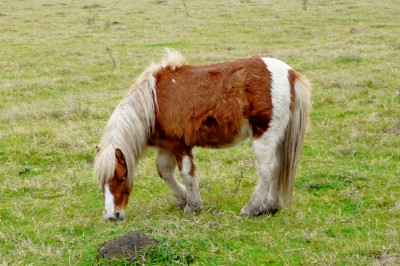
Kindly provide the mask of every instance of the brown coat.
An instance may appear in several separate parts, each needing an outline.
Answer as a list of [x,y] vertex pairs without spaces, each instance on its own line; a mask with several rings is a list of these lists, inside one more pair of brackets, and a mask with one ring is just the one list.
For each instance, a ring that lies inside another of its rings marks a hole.
[[156,78],[156,87],[158,107],[156,114],[156,129],[150,140],[150,144],[170,149],[172,145],[190,147],[194,146],[215,147],[224,146],[235,143],[238,139],[247,119],[252,131],[253,137],[257,137],[266,131],[272,115],[271,86],[271,76],[261,57],[252,57],[250,58],[204,66],[193,66],[185,65],[174,70],[167,67],[158,72]]

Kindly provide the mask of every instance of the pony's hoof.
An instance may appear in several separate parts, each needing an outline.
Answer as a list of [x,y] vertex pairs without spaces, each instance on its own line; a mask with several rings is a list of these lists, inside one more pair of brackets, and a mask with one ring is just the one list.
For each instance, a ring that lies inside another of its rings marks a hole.
[[177,203],[180,208],[183,209],[184,209],[187,204],[187,200],[185,199],[177,199]]
[[243,207],[240,213],[241,216],[246,217],[252,217],[257,216],[259,215],[257,211],[252,208],[248,207],[250,206],[247,206]]
[[202,206],[199,206],[191,207],[188,205],[186,205],[184,209],[184,215],[188,215],[188,216],[190,215],[191,216],[199,214],[201,212]]
[[243,207],[240,213],[241,216],[248,217],[253,217],[263,215],[263,214],[268,215],[274,215],[279,209],[274,207],[263,210],[255,209],[250,207],[246,205],[247,206]]

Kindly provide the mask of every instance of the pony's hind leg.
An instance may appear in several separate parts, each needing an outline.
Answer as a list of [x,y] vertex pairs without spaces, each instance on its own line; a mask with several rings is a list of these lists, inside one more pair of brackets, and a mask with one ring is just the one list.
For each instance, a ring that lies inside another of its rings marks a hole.
[[[282,191],[287,190],[285,186],[285,182],[281,182],[284,177],[281,173],[284,168],[282,168],[284,155],[281,150],[292,114],[291,107],[292,99],[295,99],[295,94],[292,95],[294,88],[289,79],[291,68],[281,61],[271,58],[263,58],[271,78],[269,86],[272,105],[272,114],[268,121],[260,121],[257,115],[255,119],[251,119],[254,124],[250,125],[258,130],[253,136],[253,147],[256,158],[256,165],[259,177],[257,185],[249,203],[241,210],[241,215],[248,216],[260,215],[265,213],[270,214],[274,213],[282,207],[283,202]],[[269,110],[270,106],[259,102],[253,102],[253,104],[259,106],[260,114],[266,112],[262,110]],[[265,126],[265,122],[267,122],[268,126]]]
[[187,203],[184,209],[184,214],[189,215],[193,215],[198,213],[202,209],[203,203],[199,191],[199,183],[197,178],[195,175],[195,166],[193,163],[193,158],[191,153],[180,156],[176,156],[181,176],[185,184],[187,196]]
[[179,182],[177,180],[175,176],[176,160],[172,153],[167,150],[159,149],[158,152],[158,156],[156,160],[156,163],[159,176],[162,178],[169,187],[172,193],[175,197],[179,206],[183,208],[186,206],[187,201],[186,190],[184,186]]
[[253,148],[256,158],[256,166],[259,176],[257,185],[253,194],[248,204],[242,208],[241,213],[242,216],[257,216],[263,214],[273,214],[280,209],[281,205],[279,197],[279,184],[280,150],[279,152],[282,133],[274,132],[275,131],[270,129],[263,134],[260,138],[253,140]]

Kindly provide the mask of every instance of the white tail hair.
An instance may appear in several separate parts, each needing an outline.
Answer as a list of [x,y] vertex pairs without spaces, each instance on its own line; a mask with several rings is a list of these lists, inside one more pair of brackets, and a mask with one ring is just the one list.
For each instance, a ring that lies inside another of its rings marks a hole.
[[293,194],[296,171],[299,163],[299,159],[304,143],[304,137],[307,126],[309,114],[311,107],[311,86],[309,81],[304,76],[297,72],[295,72],[296,77],[294,85],[295,95],[294,109],[281,147],[281,166],[279,176],[279,181],[280,201],[282,205],[291,201]]
[[127,166],[128,176],[128,184],[133,185],[135,167],[147,145],[147,141],[149,136],[154,129],[155,123],[155,111],[157,106],[156,83],[156,74],[164,68],[168,67],[175,68],[183,66],[187,63],[180,53],[172,49],[167,49],[165,58],[158,64],[152,64],[141,74],[124,99],[118,105],[111,116],[104,130],[100,145],[98,147],[98,152],[96,156],[94,167],[94,174],[101,184],[107,183],[114,174],[116,166],[116,157],[115,152],[117,148],[121,150],[124,155]]

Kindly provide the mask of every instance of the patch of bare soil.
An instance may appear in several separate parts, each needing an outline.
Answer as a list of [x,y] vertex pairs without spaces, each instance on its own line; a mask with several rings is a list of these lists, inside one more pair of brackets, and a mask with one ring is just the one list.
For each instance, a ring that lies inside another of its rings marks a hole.
[[398,254],[392,254],[385,252],[387,251],[382,251],[376,258],[377,265],[400,265],[400,255]]
[[129,260],[134,259],[137,253],[151,246],[156,244],[156,241],[147,237],[147,236],[141,233],[137,232],[130,232],[123,235],[118,238],[105,243],[101,246],[98,251],[100,256],[106,259],[118,259],[125,258]]

